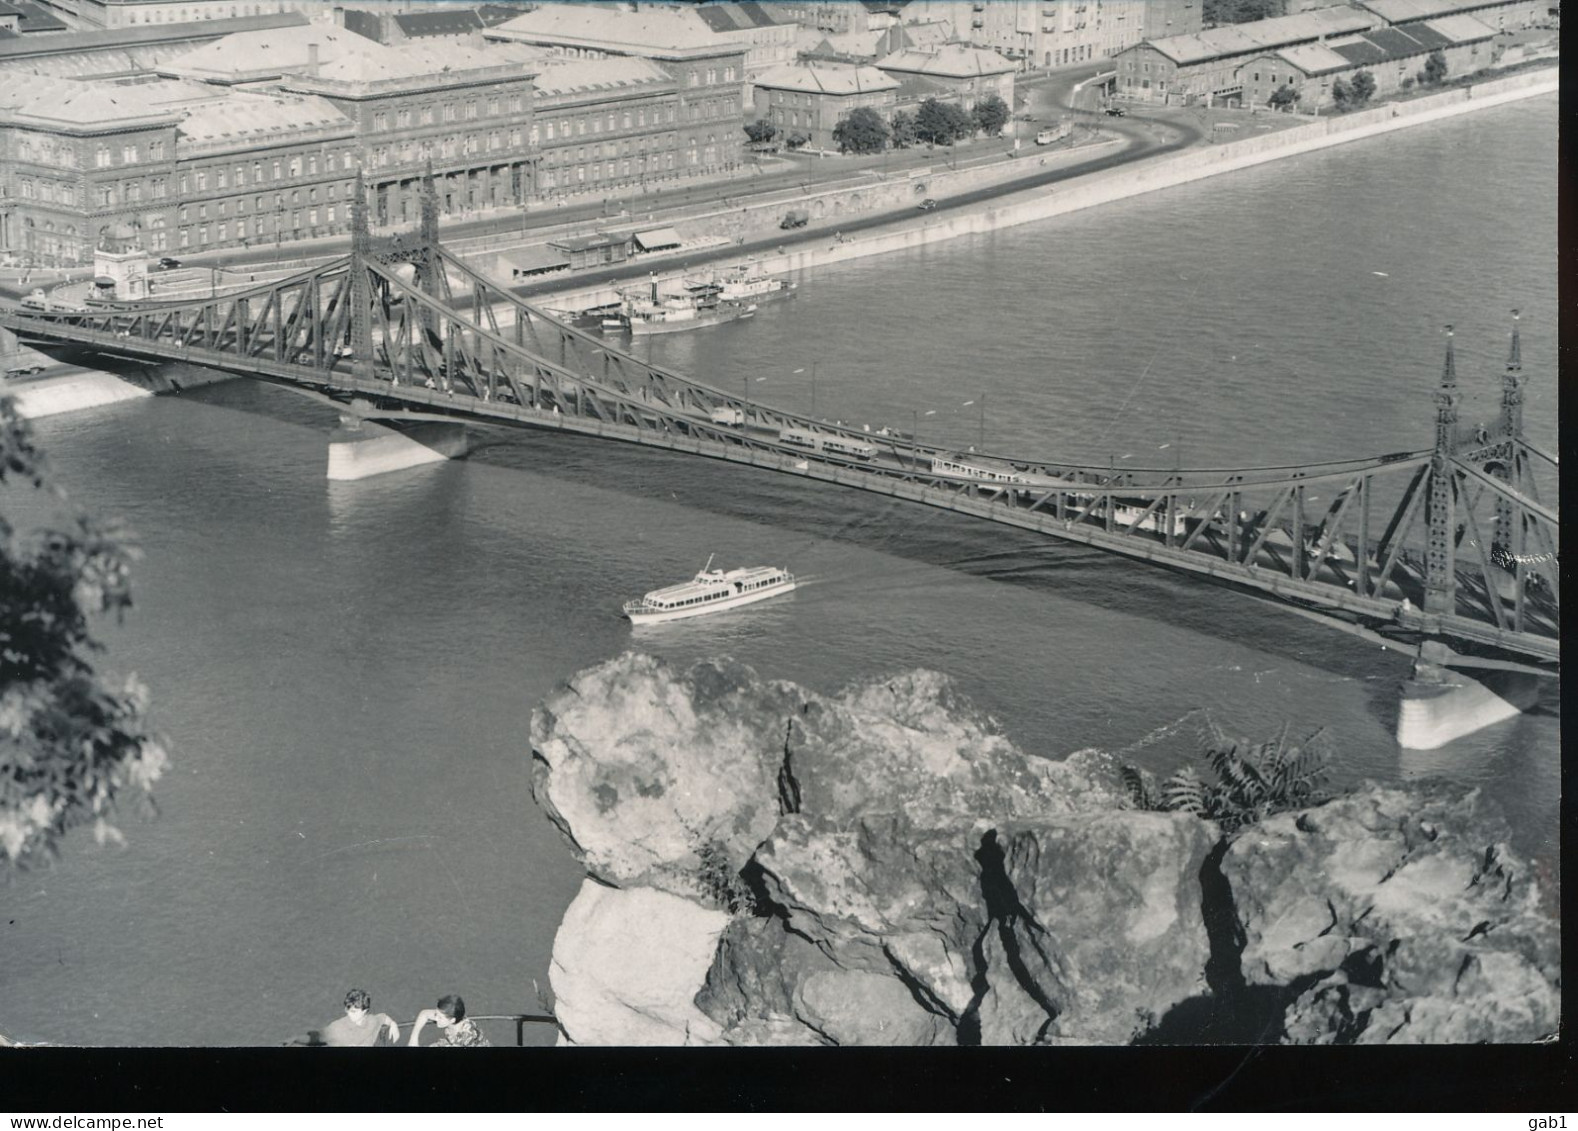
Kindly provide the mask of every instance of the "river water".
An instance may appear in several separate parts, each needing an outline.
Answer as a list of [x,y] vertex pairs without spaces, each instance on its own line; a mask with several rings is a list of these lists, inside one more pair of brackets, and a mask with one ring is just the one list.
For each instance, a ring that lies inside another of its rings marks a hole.
[[[1327,729],[1341,782],[1438,774],[1482,785],[1513,817],[1517,847],[1556,867],[1560,728],[1553,704],[1428,754],[1399,751],[1391,736],[1406,662],[1263,604],[1180,576],[933,510],[719,464],[566,437],[487,431],[471,459],[346,485],[323,480],[330,414],[284,391],[240,381],[177,398],[147,400],[40,422],[39,432],[74,499],[131,524],[146,555],[136,571],[138,605],[122,627],[104,626],[107,668],[141,676],[175,752],[155,821],[127,818],[128,848],[102,848],[78,834],[57,865],[0,886],[0,1033],[65,1044],[267,1045],[333,1017],[353,984],[401,1020],[455,991],[480,1015],[535,1009],[557,923],[582,876],[529,794],[530,708],[570,673],[637,646],[682,663],[722,652],[824,692],[880,672],[923,666],[950,672],[1023,748],[1053,757],[1094,745],[1167,773],[1193,751],[1200,707],[1232,732]],[[800,296],[747,322],[653,341],[654,359],[790,408],[826,415],[920,430],[922,441],[976,442],[1018,454],[1158,466],[1284,464],[1429,446],[1443,322],[1455,322],[1466,415],[1495,415],[1510,307],[1523,309],[1528,428],[1545,445],[1555,440],[1556,100],[1549,96],[1024,227],[818,271],[802,279]],[[617,614],[620,601],[687,575],[714,552],[721,563],[779,562],[809,581],[795,595],[746,613],[634,632]]]

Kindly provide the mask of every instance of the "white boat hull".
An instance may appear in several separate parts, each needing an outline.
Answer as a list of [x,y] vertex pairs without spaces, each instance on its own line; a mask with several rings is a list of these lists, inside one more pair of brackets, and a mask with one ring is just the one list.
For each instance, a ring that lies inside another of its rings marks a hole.
[[791,580],[781,584],[767,587],[743,594],[681,609],[624,610],[633,625],[652,624],[712,614],[754,603],[791,592],[797,587],[795,581]]

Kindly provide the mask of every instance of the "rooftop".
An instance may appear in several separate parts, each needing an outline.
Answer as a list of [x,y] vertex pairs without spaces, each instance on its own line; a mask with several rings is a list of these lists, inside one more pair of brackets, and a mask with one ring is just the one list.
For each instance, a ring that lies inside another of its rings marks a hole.
[[755,85],[763,88],[842,96],[898,89],[902,83],[873,66],[865,65],[812,64],[785,66],[773,69],[757,77],[754,81]]
[[304,26],[309,21],[300,11],[290,11],[266,15],[231,19],[68,32],[28,38],[24,41],[0,45],[0,62],[29,55],[93,51],[108,51],[124,47],[218,39],[229,34],[260,29]]
[[480,31],[484,25],[475,10],[468,9],[452,11],[443,10],[394,14],[392,18],[395,23],[407,37],[415,39],[438,36],[458,36]]
[[269,139],[335,128],[350,132],[353,123],[327,100],[314,97],[271,95],[233,91],[225,97],[193,110],[184,117],[178,129],[180,139],[205,147],[222,146],[232,142],[237,149],[254,147]]
[[553,3],[519,16],[484,32],[489,37],[637,55],[701,54],[740,50],[738,44],[720,37],[695,10],[644,9],[633,11],[595,5]]
[[16,121],[39,121],[58,127],[124,127],[131,124],[168,124],[176,119],[172,112],[151,104],[137,87],[50,78],[26,73],[0,73],[0,115]]
[[585,91],[606,91],[652,84],[671,83],[673,78],[659,66],[645,59],[634,57],[615,57],[603,59],[581,59],[544,66],[534,82],[540,96],[549,97]]
[[183,54],[160,68],[161,73],[219,83],[251,82],[305,72],[310,64],[310,48],[315,47],[320,73],[350,56],[388,52],[392,50],[350,30],[341,28],[306,25],[232,34]]
[[721,33],[756,28],[779,26],[782,22],[776,19],[757,3],[748,0],[740,3],[724,2],[703,4],[694,10],[713,31]]
[[40,5],[29,0],[13,0],[8,6],[21,12],[21,27],[25,33],[47,32],[60,32],[69,31],[69,25]]
[[907,49],[878,60],[876,65],[887,71],[903,71],[943,78],[960,78],[1008,73],[1016,70],[1016,64],[992,50],[956,44],[948,44],[929,49]]
[[1367,29],[1377,24],[1376,16],[1353,5],[1340,5],[1291,15],[1216,28],[1196,34],[1173,36],[1150,41],[1148,45],[1180,64],[1191,64],[1236,55],[1277,48]]
[[1357,6],[1368,10],[1390,23],[1401,23],[1452,15],[1486,7],[1490,0],[1353,0]]

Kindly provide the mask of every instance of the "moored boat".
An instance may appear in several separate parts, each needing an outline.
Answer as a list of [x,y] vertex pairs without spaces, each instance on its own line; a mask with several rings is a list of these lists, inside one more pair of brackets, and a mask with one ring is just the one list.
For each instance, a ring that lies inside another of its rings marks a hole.
[[796,292],[796,284],[788,280],[769,275],[746,265],[741,265],[720,276],[717,281],[719,300],[724,303],[745,304],[758,304],[783,298],[793,298]]
[[796,585],[795,578],[783,568],[771,566],[746,567],[727,571],[712,569],[710,556],[706,565],[689,581],[649,592],[640,600],[624,603],[623,612],[634,624],[649,624],[703,615],[750,604],[792,591]]

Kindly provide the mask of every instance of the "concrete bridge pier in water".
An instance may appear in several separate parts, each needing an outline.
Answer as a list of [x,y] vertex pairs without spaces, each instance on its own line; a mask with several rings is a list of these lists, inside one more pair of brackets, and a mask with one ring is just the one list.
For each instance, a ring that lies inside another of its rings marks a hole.
[[464,456],[469,451],[465,425],[459,422],[416,417],[408,420],[367,418],[354,410],[371,408],[367,402],[354,402],[352,412],[340,414],[340,427],[330,436],[328,446],[327,478],[332,481],[358,480]]

